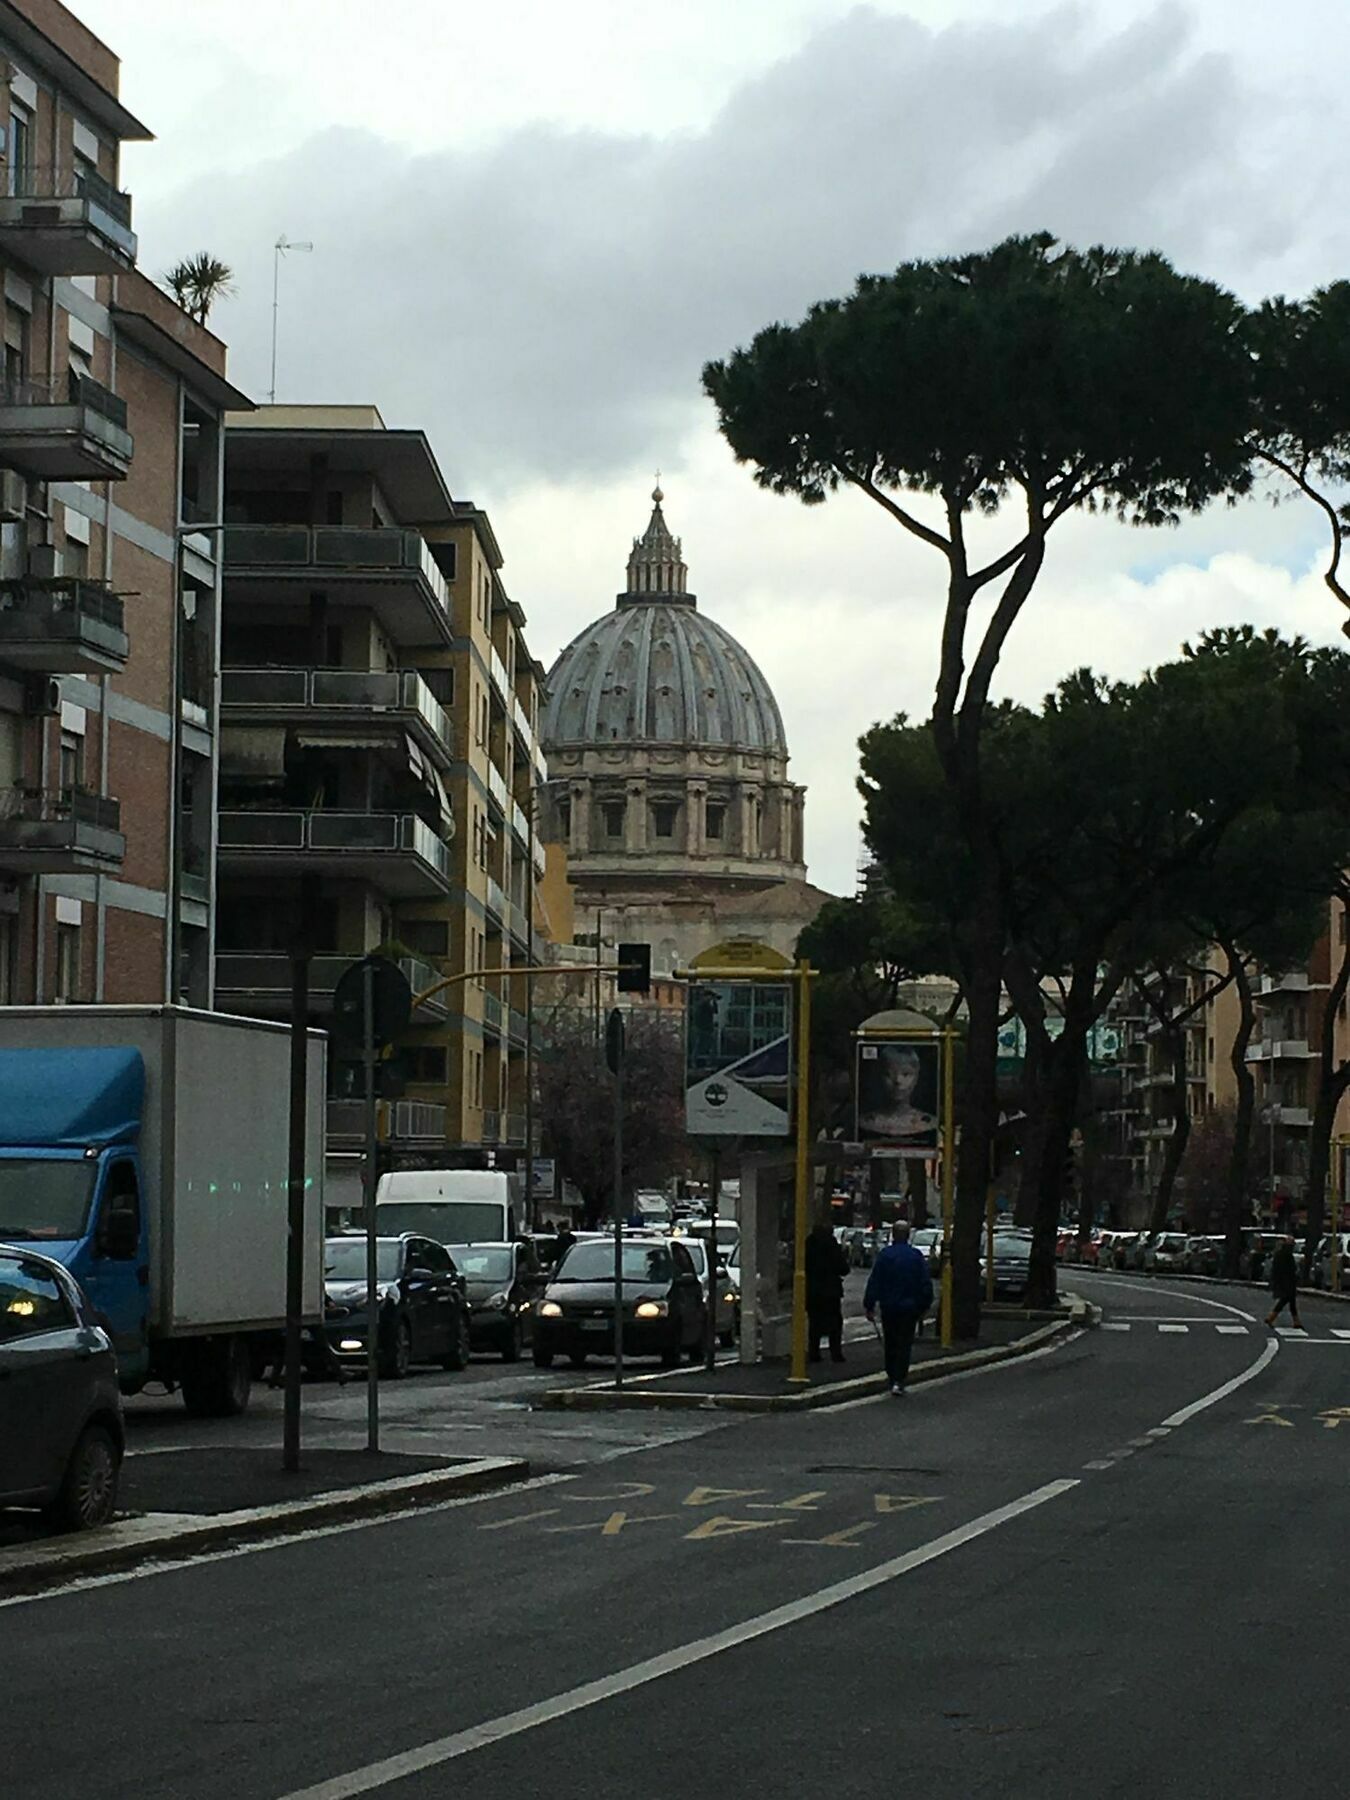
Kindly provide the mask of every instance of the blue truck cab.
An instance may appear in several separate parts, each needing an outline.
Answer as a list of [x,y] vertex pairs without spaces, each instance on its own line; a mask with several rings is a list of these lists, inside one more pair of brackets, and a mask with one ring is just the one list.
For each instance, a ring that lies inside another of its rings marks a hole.
[[150,1244],[140,1154],[146,1071],[140,1051],[130,1047],[0,1050],[0,1242],[29,1245],[63,1264],[78,1280],[113,1341],[123,1390],[131,1393],[142,1387],[150,1372]]

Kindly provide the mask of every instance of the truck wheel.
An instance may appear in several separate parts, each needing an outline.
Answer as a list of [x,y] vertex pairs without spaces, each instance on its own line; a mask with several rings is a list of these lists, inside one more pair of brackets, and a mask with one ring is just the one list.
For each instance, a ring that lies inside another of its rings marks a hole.
[[252,1386],[252,1360],[247,1339],[237,1335],[201,1340],[191,1346],[181,1369],[181,1385],[186,1410],[193,1417],[236,1417],[247,1411]]
[[443,1360],[443,1367],[450,1372],[461,1371],[466,1367],[470,1357],[471,1349],[469,1324],[464,1314],[460,1312],[457,1316],[450,1348]]
[[103,1425],[91,1424],[82,1433],[69,1460],[58,1495],[44,1511],[44,1515],[62,1529],[73,1530],[93,1529],[107,1524],[115,1512],[120,1458],[112,1434]]

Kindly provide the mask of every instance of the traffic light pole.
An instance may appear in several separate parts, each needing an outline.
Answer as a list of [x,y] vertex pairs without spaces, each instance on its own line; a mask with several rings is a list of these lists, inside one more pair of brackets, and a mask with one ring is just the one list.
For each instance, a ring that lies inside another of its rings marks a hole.
[[616,1389],[621,1388],[623,1379],[623,1280],[622,1269],[624,1208],[623,1203],[623,1153],[625,1030],[623,1015],[616,1007],[610,1012],[605,1037],[606,1056],[614,1081],[613,1154],[613,1252],[614,1286],[613,1349]]

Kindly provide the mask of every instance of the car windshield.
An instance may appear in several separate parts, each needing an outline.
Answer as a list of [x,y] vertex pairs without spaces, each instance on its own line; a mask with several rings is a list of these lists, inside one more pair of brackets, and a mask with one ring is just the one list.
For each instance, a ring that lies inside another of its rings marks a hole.
[[456,1242],[497,1242],[509,1231],[503,1206],[495,1202],[445,1201],[380,1201],[377,1206],[377,1218],[380,1231],[389,1233],[415,1232],[446,1245]]
[[78,1160],[49,1158],[0,1158],[0,1241],[57,1241],[78,1239],[84,1233],[97,1165],[92,1159],[82,1158]]
[[[575,1245],[565,1257],[555,1278],[558,1282],[582,1282],[612,1280],[614,1272],[614,1249],[611,1241],[596,1241]],[[621,1255],[622,1280],[668,1283],[673,1275],[673,1260],[670,1252],[663,1244],[623,1244]]]
[[[735,1222],[725,1223],[719,1220],[716,1229],[717,1244],[722,1248],[739,1243],[740,1228]],[[710,1222],[692,1222],[687,1227],[687,1235],[700,1237],[706,1240],[711,1234],[712,1228]]]
[[[326,1281],[340,1283],[364,1281],[366,1277],[366,1239],[355,1235],[349,1238],[331,1239],[326,1242],[324,1272]],[[397,1279],[400,1271],[403,1245],[400,1239],[381,1238],[377,1242],[377,1280],[388,1281]]]
[[510,1246],[490,1246],[450,1245],[450,1253],[459,1271],[468,1279],[487,1279],[509,1283],[513,1274],[514,1255]]

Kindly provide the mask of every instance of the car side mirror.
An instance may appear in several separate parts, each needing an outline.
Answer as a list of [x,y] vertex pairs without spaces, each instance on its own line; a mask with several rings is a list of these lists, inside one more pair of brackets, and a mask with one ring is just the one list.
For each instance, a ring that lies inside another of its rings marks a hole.
[[414,1280],[428,1281],[435,1279],[435,1271],[423,1266],[412,1266],[407,1272],[407,1279]]
[[98,1250],[101,1255],[114,1260],[130,1260],[136,1256],[139,1246],[139,1219],[134,1211],[115,1207],[103,1214],[98,1235]]

